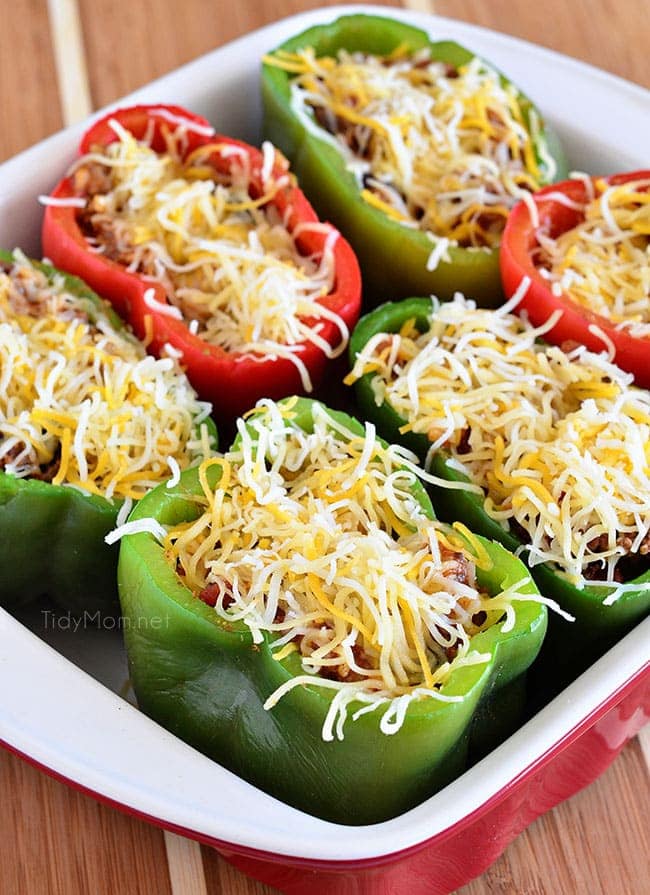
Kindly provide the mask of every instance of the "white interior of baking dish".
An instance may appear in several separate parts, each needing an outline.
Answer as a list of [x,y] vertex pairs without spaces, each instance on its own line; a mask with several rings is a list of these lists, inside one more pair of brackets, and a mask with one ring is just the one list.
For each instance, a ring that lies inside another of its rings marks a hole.
[[[649,660],[650,618],[643,623],[500,747],[440,793],[395,820],[370,827],[341,827],[307,816],[266,795],[193,750],[144,716],[122,696],[128,674],[119,631],[98,630],[91,620],[77,631],[35,609],[21,623],[0,609],[0,739],[49,768],[84,787],[167,824],[203,836],[282,855],[325,860],[355,860],[393,853],[425,841],[473,812],[542,758],[640,671]],[[311,11],[271,25],[203,57],[132,94],[116,105],[137,101],[175,103],[207,116],[219,131],[254,142],[260,138],[259,61],[264,52],[302,29],[348,12],[372,12],[404,19],[429,31],[435,39],[453,38],[492,61],[531,97],[560,134],[573,168],[603,174],[646,166],[650,141],[649,92],[553,52],[469,25],[383,7],[348,7]],[[61,132],[0,166],[0,246],[38,254],[41,211],[35,196],[48,192],[70,163],[85,124]]]

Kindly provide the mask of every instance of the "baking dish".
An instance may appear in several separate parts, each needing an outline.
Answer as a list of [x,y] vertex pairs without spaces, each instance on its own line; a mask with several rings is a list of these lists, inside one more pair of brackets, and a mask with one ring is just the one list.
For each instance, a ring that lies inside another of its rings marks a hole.
[[[98,630],[91,616],[78,631],[45,611],[18,620],[0,615],[0,658],[4,680],[12,683],[0,694],[0,737],[13,749],[85,790],[163,825],[217,846],[235,865],[285,892],[343,895],[390,892],[447,893],[483,871],[521,829],[538,815],[588,783],[601,773],[650,715],[649,620],[643,623],[512,737],[445,790],[394,821],[355,830],[318,821],[281,804],[213,764],[150,721],[118,695],[127,677],[119,630]],[[425,28],[437,37],[454,37],[502,67],[534,98],[560,132],[574,167],[604,173],[642,165],[650,136],[648,92],[553,53],[467,25],[391,9],[391,14]],[[220,130],[253,142],[259,138],[258,61],[262,53],[297,31],[356,8],[336,8],[297,16],[256,32],[181,69],[127,98],[131,100],[177,102],[209,117]],[[34,197],[51,189],[72,156],[83,125],[52,137],[0,167],[0,244],[37,253],[41,211]],[[607,106],[606,127],[600,113]]]

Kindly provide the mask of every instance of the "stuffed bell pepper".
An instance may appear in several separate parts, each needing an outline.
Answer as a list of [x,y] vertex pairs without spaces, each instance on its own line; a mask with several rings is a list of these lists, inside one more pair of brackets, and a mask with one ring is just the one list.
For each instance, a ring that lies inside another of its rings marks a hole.
[[537,192],[527,204],[518,205],[510,215],[504,234],[501,255],[501,268],[506,297],[514,295],[526,278],[530,283],[517,307],[517,313],[524,312],[535,325],[543,325],[550,316],[561,311],[554,325],[545,335],[546,340],[557,344],[581,342],[594,351],[606,350],[617,365],[633,374],[638,385],[650,388],[650,171],[638,171],[607,177],[580,176]]
[[0,601],[5,608],[19,608],[46,594],[61,607],[74,613],[112,611],[118,608],[116,578],[118,548],[103,541],[145,492],[215,452],[216,436],[208,404],[200,401],[174,359],[152,359],[110,308],[80,281],[46,265],[30,261],[19,251],[0,254],[0,556]]
[[361,320],[350,342],[353,368],[347,382],[355,382],[358,404],[386,438],[398,440],[418,453],[436,481],[432,500],[444,518],[456,519],[524,556],[543,594],[554,599],[577,620],[574,625],[552,614],[552,629],[558,636],[556,661],[577,668],[583,651],[585,663],[619,637],[650,609],[650,481],[648,477],[648,444],[650,440],[650,394],[632,386],[630,377],[602,356],[579,346],[567,353],[541,341],[557,315],[539,328],[512,314],[508,305],[496,311],[477,309],[474,303],[459,296],[444,305],[423,298],[383,305]]
[[[411,453],[378,440],[373,427],[309,399],[293,397],[278,403],[261,400],[252,415],[237,421],[237,436],[230,451],[184,474],[174,488],[159,487],[138,504],[130,519],[140,530],[121,539],[119,582],[131,676],[140,707],[158,722],[244,778],[290,804],[329,820],[353,825],[388,819],[419,803],[464,769],[471,719],[490,695],[498,712],[500,691],[523,674],[536,656],[546,629],[546,608],[524,566],[499,545],[435,520]],[[128,619],[166,619],[163,625],[128,624]]]
[[286,160],[267,142],[261,150],[216,134],[207,121],[173,106],[138,106],[112,112],[92,126],[81,141],[81,156],[47,201],[43,232],[43,250],[58,265],[82,277],[112,304],[157,355],[167,346],[178,358],[201,397],[212,401],[217,417],[233,418],[263,396],[279,397],[299,391],[310,392],[322,379],[329,360],[344,351],[360,308],[360,275],[354,252],[336,230],[320,222],[289,172]]
[[520,198],[564,175],[565,166],[560,149],[530,99],[485,61],[452,41],[432,42],[425,32],[399,21],[367,15],[353,15],[304,31],[265,57],[262,80],[266,135],[288,155],[303,187],[320,214],[333,221],[353,245],[362,266],[366,304],[407,296],[433,294],[448,300],[458,289],[474,296],[483,304],[494,305],[502,299],[497,250],[509,211]]

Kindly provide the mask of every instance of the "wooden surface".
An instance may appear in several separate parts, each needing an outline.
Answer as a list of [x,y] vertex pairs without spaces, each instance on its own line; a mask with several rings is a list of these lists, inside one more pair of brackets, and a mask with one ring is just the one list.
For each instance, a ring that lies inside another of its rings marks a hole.
[[[49,0],[5,0],[2,5],[2,50],[0,54],[0,161],[58,129],[62,124],[104,104],[191,59],[275,18],[325,4],[306,0],[211,0]],[[0,756],[0,895],[229,895],[271,895],[272,890],[246,879],[210,850],[109,809],[51,779],[4,752]],[[487,895],[491,893],[541,895],[642,895],[650,890],[650,829],[648,824],[650,739],[646,728],[643,737],[629,744],[608,772],[591,787],[538,820],[521,835],[486,874],[463,889],[461,895]],[[551,47],[650,87],[650,4],[645,0],[546,0],[516,3],[508,0],[410,0],[402,5],[474,22]]]

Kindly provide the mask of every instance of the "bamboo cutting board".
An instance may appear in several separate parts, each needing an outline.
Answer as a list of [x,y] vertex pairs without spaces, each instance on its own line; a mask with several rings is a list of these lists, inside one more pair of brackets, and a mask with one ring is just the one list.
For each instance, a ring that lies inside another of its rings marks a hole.
[[[274,19],[328,3],[305,0],[239,0],[232,2],[149,0],[4,0],[2,6],[2,50],[0,54],[0,161],[97,108],[197,56]],[[0,895],[209,895],[272,895],[272,890],[242,876],[209,849],[109,809],[51,779],[6,752],[0,755]],[[530,825],[486,874],[463,889],[458,895],[642,895],[650,890],[650,830],[646,816],[650,797],[650,739],[648,727],[594,785]],[[645,0],[545,0],[539,3],[498,0],[404,0],[405,7],[461,19],[549,46],[650,88],[650,4]]]

